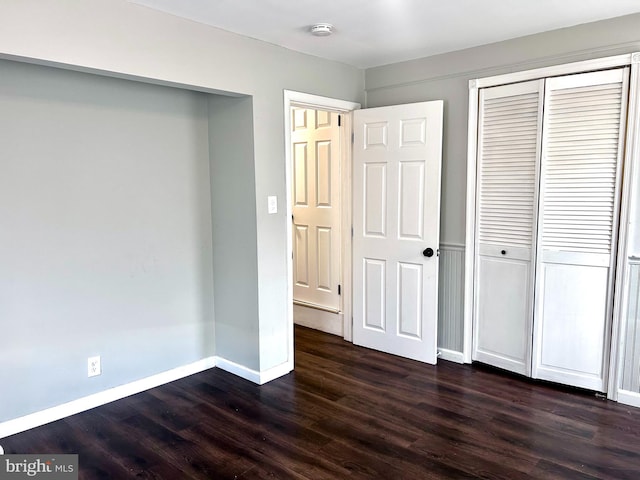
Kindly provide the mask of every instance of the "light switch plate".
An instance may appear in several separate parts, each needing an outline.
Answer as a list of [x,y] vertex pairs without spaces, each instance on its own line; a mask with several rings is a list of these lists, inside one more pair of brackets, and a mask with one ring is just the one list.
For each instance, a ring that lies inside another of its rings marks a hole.
[[271,214],[276,214],[278,206],[277,205],[277,196],[268,196],[268,213]]

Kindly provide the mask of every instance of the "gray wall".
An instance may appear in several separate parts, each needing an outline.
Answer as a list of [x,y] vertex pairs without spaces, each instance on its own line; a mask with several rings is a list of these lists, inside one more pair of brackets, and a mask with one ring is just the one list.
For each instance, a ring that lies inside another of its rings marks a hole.
[[365,73],[366,105],[372,107],[437,99],[445,99],[444,157],[441,240],[445,243],[463,244],[465,239],[464,217],[465,213],[466,163],[468,107],[468,81],[477,78],[623,53],[640,50],[640,13],[600,22],[523,37],[516,39],[422,59],[369,69]]
[[255,320],[258,316],[258,301],[257,240],[254,154],[253,149],[253,112],[251,97],[232,98],[212,95],[209,101],[209,128],[211,171],[211,204],[213,219],[213,256],[214,264],[216,353],[223,358],[255,370],[259,370],[259,358],[258,325]]
[[[0,421],[11,419],[214,355],[213,288],[207,94],[192,92],[14,62],[0,61],[0,339]],[[102,356],[103,375],[87,379],[87,357]]]
[[[0,404],[0,421],[213,355],[213,343],[229,359],[254,370],[265,371],[289,359],[287,336],[287,234],[283,106],[284,88],[363,103],[365,74],[355,68],[297,53],[119,0],[41,2],[37,0],[3,0],[0,17],[0,57],[211,92],[233,92],[249,96],[235,100],[209,99],[195,94],[129,83],[114,88],[108,79],[91,76],[96,86],[52,79],[70,72],[52,72],[32,76],[35,67],[1,63],[3,148],[30,150],[21,161],[2,161],[0,217],[3,270],[0,274],[2,332],[0,381],[22,384]],[[468,78],[638,49],[638,15],[366,71],[366,92],[369,106],[445,98],[445,144],[442,240],[455,245],[464,242],[464,207],[467,93]],[[224,122],[218,110],[228,109],[239,131],[226,127],[231,138],[247,141],[234,147],[220,144],[221,123],[212,130],[210,145],[208,123]],[[90,381],[85,378],[86,357],[97,353],[104,356],[105,374]],[[226,273],[235,259],[217,250],[214,259],[211,245],[225,245],[241,265],[230,278]],[[275,216],[267,213],[267,195],[278,195],[280,210]],[[212,288],[225,292],[224,299],[216,294],[216,340],[212,324]],[[152,134],[138,127],[157,123]],[[244,166],[225,164],[227,157]],[[219,204],[232,196],[236,203]],[[210,173],[207,148],[212,150]]]
[[[368,107],[441,99],[445,100],[444,121],[441,232],[441,242],[450,245],[463,245],[465,240],[466,166],[468,106],[468,80],[500,74],[636,51],[640,51],[640,13],[595,23],[563,29],[422,59],[369,69],[365,73],[366,103]],[[445,337],[439,337],[439,347],[458,350],[462,344],[462,338]],[[462,332],[462,313],[456,318],[446,317],[459,324],[442,326],[441,332]],[[461,304],[457,311],[462,312]]]
[[[190,93],[173,93],[188,103],[193,102],[192,130],[175,126],[176,134],[191,137],[203,150],[187,154],[206,157],[209,143],[207,121],[224,123],[215,110],[229,108],[235,124],[227,126],[224,137],[243,141],[235,148],[220,143],[222,137],[212,134],[211,176],[206,162],[171,165],[161,157],[127,175],[126,188],[136,188],[135,195],[115,182],[85,188],[98,196],[84,207],[64,198],[79,187],[69,179],[96,180],[88,164],[67,164],[61,160],[39,202],[55,212],[51,227],[62,233],[56,244],[26,232],[3,253],[18,265],[47,260],[58,269],[48,269],[46,286],[41,287],[32,321],[64,332],[63,353],[46,354],[44,343],[33,343],[34,330],[20,328],[10,337],[0,337],[0,349],[3,361],[0,379],[20,377],[25,385],[0,404],[0,421],[160,371],[184,365],[213,352],[212,326],[201,319],[212,316],[210,278],[222,293],[216,307],[216,344],[227,359],[262,372],[288,360],[287,239],[283,89],[360,102],[364,101],[364,73],[358,69],[295,52],[119,0],[42,2],[38,0],[4,0],[0,8],[0,58],[16,60],[215,93],[228,92],[247,95],[237,103],[203,99]],[[91,245],[73,240],[79,216],[83,220],[89,212],[72,210],[91,207],[97,218],[108,219],[91,230],[113,254],[90,252],[77,269],[84,272],[94,261],[119,270],[111,277],[99,269],[85,281],[67,285],[66,260]],[[17,138],[38,150],[32,158],[49,158],[48,144],[78,148],[124,163],[123,153],[102,148],[109,141],[80,136],[92,130],[92,120],[64,131],[63,124],[50,126],[57,134],[35,140],[34,133]],[[137,279],[150,276],[145,269],[157,268],[153,241],[176,251],[155,287],[128,287],[126,273]],[[105,358],[105,374],[88,383],[85,370],[86,358],[109,337],[113,341],[101,353]],[[20,79],[5,96],[13,102],[42,93],[42,103],[33,114],[49,109],[46,77],[36,89],[20,90]],[[170,182],[193,176],[176,204],[157,199]],[[109,298],[96,294],[79,300],[75,290],[103,284],[124,286]],[[32,360],[42,352],[49,360],[63,354],[55,375],[46,378]],[[164,143],[174,127],[154,131],[154,149],[159,156],[176,152]],[[229,250],[213,258],[210,246],[196,258],[204,238]],[[32,314],[18,309],[1,320],[12,326]],[[47,393],[35,404],[27,400],[40,382],[45,382]],[[279,214],[267,214],[267,195],[278,195]],[[14,185],[30,186],[25,164],[13,173],[21,180]],[[99,105],[103,113],[130,103],[110,100]],[[61,107],[73,111],[78,105],[71,89]],[[163,212],[148,220],[133,221],[153,206]],[[111,356],[122,356],[116,377],[111,376]],[[133,361],[127,351],[142,350],[150,359]],[[163,89],[140,85],[142,97]],[[54,316],[40,315],[48,304],[55,303]],[[133,230],[124,238],[116,236],[123,224]],[[39,219],[42,213],[31,199],[32,218]],[[143,202],[147,209],[140,212],[130,204],[133,200]],[[63,201],[48,201],[61,187]],[[231,278],[227,274],[234,261],[240,266]],[[23,119],[28,132],[36,132],[30,119]],[[162,102],[152,101],[143,108],[161,108]],[[4,122],[18,122],[20,117],[2,116]],[[12,295],[4,280],[1,295]],[[120,264],[100,259],[111,259],[120,252]],[[11,216],[3,202],[0,215]],[[165,320],[179,310],[182,318]],[[140,141],[134,149],[143,150],[147,143]],[[120,170],[101,168],[111,176]],[[31,243],[30,249],[20,243],[26,237]],[[167,347],[166,340],[171,337],[176,347]],[[129,111],[140,105],[134,97]],[[114,136],[133,142],[122,132]],[[46,251],[31,260],[28,254]],[[239,161],[242,165],[227,165],[226,161]],[[100,85],[107,80],[92,76]],[[210,213],[216,225],[210,230]],[[27,220],[12,219],[19,226]],[[136,115],[155,117],[147,112]],[[4,234],[5,218],[0,224]]]

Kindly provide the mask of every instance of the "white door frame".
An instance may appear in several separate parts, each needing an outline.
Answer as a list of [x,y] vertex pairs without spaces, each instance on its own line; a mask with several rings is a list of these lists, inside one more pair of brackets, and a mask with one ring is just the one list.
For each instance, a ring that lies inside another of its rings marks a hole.
[[284,90],[284,105],[286,194],[287,270],[287,318],[290,359],[293,363],[294,341],[293,316],[293,256],[292,225],[290,220],[292,215],[292,200],[291,195],[293,180],[293,171],[291,145],[291,108],[295,106],[323,110],[336,111],[343,114],[344,126],[346,134],[341,137],[341,201],[342,215],[341,228],[342,302],[343,324],[343,336],[345,340],[352,341],[352,321],[351,238],[351,192],[352,188],[351,153],[352,111],[362,107],[359,103],[352,102],[288,90]]

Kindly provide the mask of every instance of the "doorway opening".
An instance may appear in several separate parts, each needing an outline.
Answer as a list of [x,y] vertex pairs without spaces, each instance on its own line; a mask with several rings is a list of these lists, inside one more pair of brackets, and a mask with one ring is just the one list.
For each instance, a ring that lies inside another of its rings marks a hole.
[[[297,208],[322,203],[317,194],[328,191],[329,180],[321,190],[315,174],[326,154],[312,156],[326,140],[324,136],[310,146],[306,138],[296,139],[296,129],[317,130],[318,122],[326,126],[331,112],[337,112],[341,121],[339,178],[337,187],[340,191],[340,248],[338,252],[341,278],[334,283],[341,286],[338,301],[328,307],[319,304],[316,297],[297,299],[296,306],[342,314],[344,339],[365,347],[435,364],[437,360],[437,320],[440,182],[442,146],[443,100],[373,108],[353,112],[359,105],[285,91],[285,114],[288,262],[290,350],[293,362],[294,287],[302,286],[306,293],[319,287],[320,282],[312,283],[320,276],[322,265],[311,273],[311,261],[317,262],[318,248],[310,243],[323,228],[328,242],[330,227],[310,222]],[[300,255],[297,261],[294,276],[294,257]],[[333,293],[332,289],[326,288],[321,293]]]
[[343,234],[341,227],[342,214],[341,167],[344,163],[341,157],[341,138],[344,134],[341,114],[335,111],[309,108],[295,105],[291,107],[291,149],[293,169],[291,198],[292,202],[293,290],[293,323],[343,337],[342,266],[341,238]]
[[284,101],[287,198],[288,278],[289,330],[290,350],[293,355],[293,322],[341,336],[351,342],[352,329],[351,320],[351,140],[351,111],[359,109],[361,104],[285,90]]

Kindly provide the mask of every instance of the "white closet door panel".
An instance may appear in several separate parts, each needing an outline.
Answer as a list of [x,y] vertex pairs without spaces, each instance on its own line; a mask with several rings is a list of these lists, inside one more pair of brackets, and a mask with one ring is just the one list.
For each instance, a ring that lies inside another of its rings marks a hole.
[[611,311],[611,278],[616,240],[621,156],[626,110],[626,68],[550,79],[546,82],[539,216],[533,368],[533,377],[601,391],[606,387],[606,368]]
[[542,264],[545,263],[551,263],[588,266],[603,267],[609,267],[611,259],[611,255],[599,254],[593,254],[580,252],[562,251],[544,250],[540,252],[539,262]]
[[482,257],[492,257],[513,259],[515,260],[530,261],[531,257],[531,248],[514,247],[510,247],[509,250],[504,250],[504,255],[502,247],[491,245],[480,245],[478,254]]
[[526,375],[530,375],[533,282],[531,268],[536,225],[537,184],[542,107],[542,80],[484,89],[480,91],[476,235],[474,335],[472,358],[495,366]]
[[[528,374],[530,362],[530,320],[531,314],[529,302],[531,283],[530,260],[509,259],[482,255],[476,265],[479,289],[476,302],[477,308],[477,319],[474,331],[474,359],[483,362],[521,374]],[[530,251],[525,251],[523,256],[530,257]]]
[[599,391],[603,389],[603,378],[605,371],[605,342],[607,325],[607,294],[609,271],[608,267],[600,267],[545,263],[538,273],[540,302],[542,308],[541,315],[536,317],[536,328],[539,333],[535,338],[537,357],[535,377],[566,384],[569,375],[572,385]]

